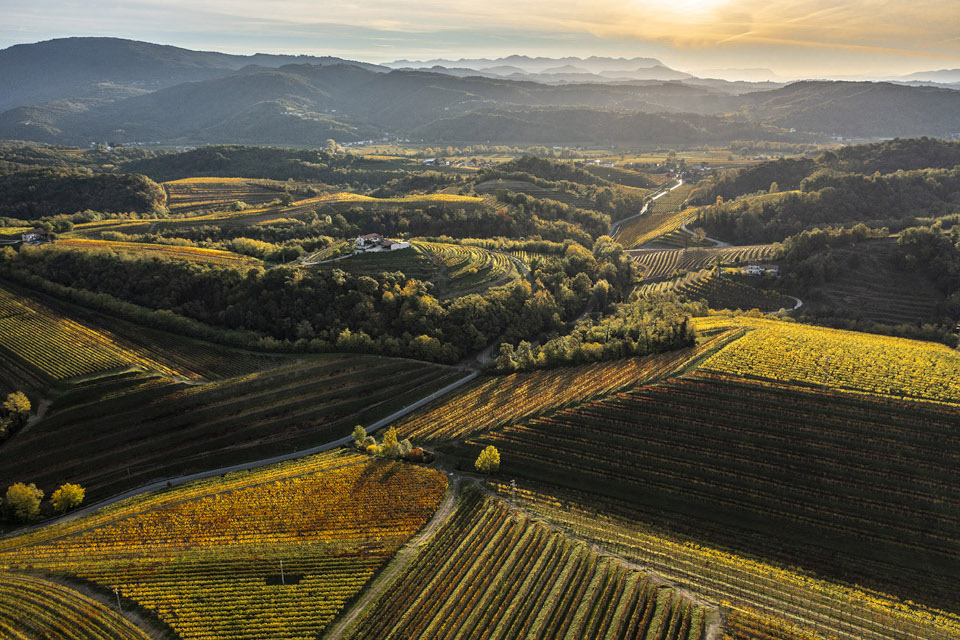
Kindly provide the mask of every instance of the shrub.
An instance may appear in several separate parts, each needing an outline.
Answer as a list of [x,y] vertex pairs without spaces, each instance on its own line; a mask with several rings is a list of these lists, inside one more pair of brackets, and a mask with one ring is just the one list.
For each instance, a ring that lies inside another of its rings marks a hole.
[[85,489],[81,486],[76,484],[66,483],[56,490],[51,497],[51,503],[57,513],[62,513],[80,505],[85,497]]

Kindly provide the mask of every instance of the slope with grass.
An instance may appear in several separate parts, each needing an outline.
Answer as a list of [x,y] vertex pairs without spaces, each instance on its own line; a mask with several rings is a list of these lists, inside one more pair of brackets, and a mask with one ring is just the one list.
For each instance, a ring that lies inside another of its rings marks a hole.
[[703,638],[708,610],[669,588],[663,587],[621,561],[601,554],[517,512],[475,489],[466,492],[457,511],[423,551],[412,570],[401,576],[366,612],[347,637],[356,639],[425,638],[592,638],[597,639],[650,638],[654,640],[698,640]]
[[149,494],[113,505],[88,516],[0,542],[0,562],[16,569],[74,576],[100,584],[152,611],[183,639],[297,638],[316,637],[397,550],[432,517],[448,484],[444,474],[418,466],[372,460],[364,456],[334,452],[302,460],[188,484],[169,491]]

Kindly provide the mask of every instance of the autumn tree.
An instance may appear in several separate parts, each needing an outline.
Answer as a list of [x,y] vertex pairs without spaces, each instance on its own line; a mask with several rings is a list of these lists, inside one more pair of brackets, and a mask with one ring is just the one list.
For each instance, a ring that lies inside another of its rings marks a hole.
[[356,425],[352,433],[352,436],[354,440],[357,447],[362,446],[364,441],[367,436],[366,430],[360,425]]
[[390,427],[384,434],[381,444],[381,453],[386,456],[391,457],[396,457],[399,449],[397,433],[395,427]]
[[44,495],[43,491],[39,489],[32,482],[29,486],[23,483],[16,483],[8,488],[6,495],[6,504],[12,513],[14,518],[22,522],[27,522],[35,519],[39,514],[40,503]]
[[491,474],[495,473],[499,470],[500,464],[500,455],[496,447],[489,445],[482,451],[475,462],[475,468],[479,473]]
[[80,505],[85,497],[85,489],[81,486],[77,484],[66,483],[56,490],[51,497],[51,502],[55,511],[59,513],[63,513]]

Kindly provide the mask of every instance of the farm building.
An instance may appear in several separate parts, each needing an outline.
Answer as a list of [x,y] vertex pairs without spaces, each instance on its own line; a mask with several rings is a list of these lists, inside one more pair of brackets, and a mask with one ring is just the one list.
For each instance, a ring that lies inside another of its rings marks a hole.
[[403,241],[396,241],[383,238],[380,234],[373,233],[364,235],[358,237],[355,244],[354,254],[374,252],[393,251],[410,247],[410,243]]
[[46,242],[52,242],[54,238],[52,233],[43,229],[36,228],[28,231],[23,232],[21,236],[23,243],[28,244],[40,244]]
[[780,276],[780,269],[778,265],[768,264],[750,263],[743,268],[743,272],[749,275],[761,276],[769,273],[775,276]]

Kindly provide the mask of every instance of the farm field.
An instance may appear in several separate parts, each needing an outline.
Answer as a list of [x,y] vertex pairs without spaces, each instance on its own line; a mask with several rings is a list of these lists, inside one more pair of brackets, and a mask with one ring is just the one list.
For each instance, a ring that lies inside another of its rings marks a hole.
[[248,268],[261,264],[261,260],[228,251],[198,247],[168,245],[133,242],[112,241],[76,238],[63,238],[48,247],[54,247],[59,250],[64,247],[81,250],[104,250],[131,254],[141,257],[153,257],[167,259],[178,259],[203,262],[241,268]]
[[0,356],[35,374],[39,379],[54,383],[81,376],[132,367],[151,369],[172,376],[181,373],[153,359],[147,352],[119,344],[119,340],[109,332],[100,330],[61,316],[41,303],[0,287]]
[[512,260],[505,254],[473,246],[432,242],[415,241],[412,245],[421,252],[432,264],[440,269],[437,280],[438,287],[443,295],[460,294],[483,287],[503,285],[519,277],[518,271]]
[[163,186],[167,194],[167,205],[171,213],[188,215],[203,211],[226,209],[238,201],[253,207],[260,206],[277,199],[282,193],[286,185],[278,181],[241,178],[197,177],[165,182]]
[[831,250],[831,256],[841,267],[807,296],[806,290],[799,294],[810,300],[807,311],[827,313],[831,310],[839,310],[845,315],[889,325],[924,322],[937,317],[937,304],[944,295],[931,282],[912,271],[898,267],[899,253],[895,237],[861,241],[855,247]]
[[28,477],[40,486],[54,487],[68,480],[86,486],[89,499],[102,498],[160,477],[180,475],[283,454],[328,442],[349,433],[355,424],[369,424],[463,376],[462,371],[416,361],[357,355],[310,356],[267,370],[201,384],[187,384],[160,378],[132,377],[78,388],[55,404],[53,412],[0,448],[0,482],[4,487]]
[[696,328],[703,331],[736,326],[752,329],[744,336],[703,363],[706,370],[817,387],[823,387],[858,393],[960,405],[960,352],[940,344],[825,328],[760,318],[713,316],[693,319]]
[[779,251],[776,244],[715,248],[692,247],[688,249],[669,249],[632,252],[631,255],[635,262],[643,268],[643,280],[666,278],[679,271],[695,271],[715,267],[718,261],[722,265],[736,265],[754,261],[767,261],[773,259]]
[[67,587],[52,581],[30,576],[1,572],[0,577],[0,635],[11,640],[31,640],[35,638],[56,638],[64,640],[85,640],[89,638],[107,638],[119,640],[148,640],[151,636],[103,604]]
[[397,428],[401,436],[425,442],[459,439],[505,424],[528,418],[634,385],[654,380],[671,374],[699,353],[695,349],[687,349],[661,355],[590,364],[557,369],[488,377],[458,389],[453,395],[429,404],[398,423]]
[[[493,444],[501,452],[503,478],[516,478],[520,489],[549,484],[585,494],[581,503],[608,514],[618,514],[619,504],[629,505],[628,520],[681,534],[693,545],[706,545],[767,559],[785,567],[800,567],[838,582],[858,584],[916,602],[934,602],[954,611],[959,603],[953,585],[960,570],[956,504],[960,504],[956,468],[960,453],[960,438],[954,430],[960,416],[958,409],[813,390],[700,372],[642,387],[480,435],[467,442],[475,450]],[[702,595],[715,602],[736,596],[716,585]],[[615,503],[605,508],[586,493],[603,495]],[[953,616],[948,628],[960,633],[960,618]],[[562,490],[554,506],[569,503]],[[911,637],[888,631],[877,637]]]
[[403,575],[370,607],[346,638],[390,639],[483,637],[488,638],[671,638],[681,640],[698,640],[704,636],[707,610],[614,558],[597,554],[582,543],[570,540],[474,489],[466,491],[457,511],[426,547],[412,570]]
[[289,463],[197,482],[121,502],[84,517],[0,542],[0,562],[13,569],[74,576],[99,584],[152,611],[183,639],[299,638],[316,636],[394,553],[434,515],[447,487],[444,474],[418,466],[372,460],[365,456],[334,452]]
[[522,193],[540,199],[548,199],[583,208],[593,208],[594,204],[576,194],[563,191],[548,189],[527,181],[519,180],[512,180],[498,179],[496,180],[489,180],[476,185],[475,189],[477,193],[486,194],[492,194],[501,189],[517,193]]
[[[618,228],[614,239],[626,248],[635,248],[651,242],[676,230],[682,225],[695,219],[697,214],[695,209],[690,208],[685,210],[650,212],[625,223]],[[670,197],[666,196],[655,201],[657,203]],[[680,187],[674,193],[681,191],[684,187]]]
[[711,309],[751,310],[756,309],[766,312],[775,312],[781,309],[793,309],[796,300],[772,290],[763,289],[765,282],[762,278],[749,276],[733,275],[718,276],[716,269],[703,269],[698,271],[693,271],[674,279],[640,285],[637,290],[640,294],[675,293],[692,300],[705,299]]

